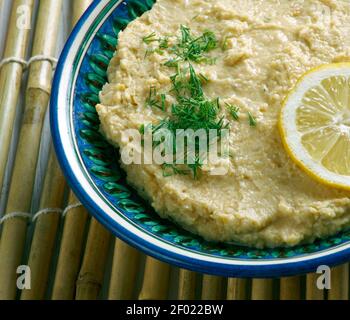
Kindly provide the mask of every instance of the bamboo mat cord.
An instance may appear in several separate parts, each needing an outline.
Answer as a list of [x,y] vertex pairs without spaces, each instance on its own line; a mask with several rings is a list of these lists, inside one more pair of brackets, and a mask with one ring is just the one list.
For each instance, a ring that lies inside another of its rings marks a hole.
[[28,69],[33,63],[38,62],[46,61],[50,63],[52,65],[52,69],[55,70],[57,65],[58,59],[52,56],[46,55],[37,55],[32,57],[28,60],[27,67]]
[[12,219],[15,218],[21,218],[27,220],[27,219],[29,220],[32,216],[32,214],[31,213],[21,212],[13,212],[5,215],[0,219],[0,225],[1,225],[7,221]]
[[349,298],[349,266],[350,265],[346,264],[332,269],[331,276],[331,288],[328,292],[328,300],[348,300]]
[[23,69],[23,71],[29,69],[30,65],[35,62],[44,61],[51,63],[53,71],[54,70],[55,70],[57,65],[58,59],[54,57],[50,56],[40,55],[36,55],[38,56],[34,56],[27,61],[23,59],[20,59],[15,57],[11,57],[3,59],[0,63],[0,69],[4,66],[10,63],[17,63],[22,65]]
[[208,275],[203,275],[202,286],[202,300],[220,300],[224,298],[223,289],[224,291],[224,279],[221,277],[214,276]]
[[10,57],[8,58],[4,58],[0,63],[0,69],[6,65],[12,63],[16,63],[22,65],[23,69],[23,71],[26,70],[28,66],[28,62],[26,60],[19,58],[14,57]]
[[227,300],[245,300],[247,299],[248,291],[247,293],[248,280],[244,279],[234,278],[230,278],[229,280],[228,278],[227,296]]
[[[69,206],[64,210],[63,214],[65,221],[57,267],[52,295],[52,300],[70,300],[74,299],[76,281],[78,274],[83,249],[85,228],[88,217],[87,212],[78,201],[72,191],[69,196]],[[74,0],[72,3],[72,17],[71,26],[74,27],[80,17],[90,4],[92,0]]]
[[[65,218],[67,214],[71,212],[74,209],[81,208],[85,210],[81,202],[78,201],[69,205],[64,209],[62,213],[62,217]],[[75,200],[75,197],[72,193],[72,197],[73,195]]]
[[271,279],[254,279],[252,282],[252,300],[273,300],[274,297],[273,292],[273,280]]
[[51,145],[49,160],[40,201],[40,208],[42,208],[33,218],[35,227],[30,252],[27,265],[31,268],[31,290],[23,290],[21,296],[21,300],[43,300],[45,296],[54,249],[57,238],[57,233],[62,212],[62,206],[64,197],[65,185],[65,181],[61,171],[52,146]]
[[54,214],[62,214],[63,210],[59,208],[44,208],[46,209],[42,209],[35,214],[34,215],[32,218],[32,223],[34,223],[38,220],[41,220],[38,218],[40,218],[45,215]]
[[73,300],[75,295],[76,281],[78,276],[84,244],[85,237],[86,225],[89,216],[86,210],[81,205],[77,206],[78,201],[72,192],[69,198],[69,207],[71,208],[69,211],[65,210],[66,214],[64,222],[64,226],[55,277],[52,295],[52,300]]
[[97,300],[103,283],[111,237],[111,233],[104,228],[101,224],[92,218],[91,222],[82,265],[77,281],[76,300]]
[[196,282],[197,274],[194,272],[188,270],[182,269],[180,269],[179,274],[179,280],[178,299],[181,300],[195,300],[196,296]]
[[292,277],[284,278],[280,279],[280,300],[301,300],[301,277],[297,276],[296,277]]
[[[5,47],[3,64],[0,70],[0,144],[1,148],[0,157],[0,189],[2,188],[4,180],[5,172],[12,135],[16,113],[17,105],[21,87],[21,81],[24,69],[24,65],[29,41],[30,29],[24,28],[18,28],[17,24],[18,18],[17,9],[21,6],[26,6],[28,9],[28,13],[31,17],[33,13],[34,0],[14,0],[12,5]],[[6,62],[6,59],[10,59],[13,59]]]
[[320,275],[315,273],[313,274],[308,274],[306,278],[306,300],[324,300],[325,291],[323,290],[319,290],[317,287],[317,280]]
[[[44,61],[38,61],[30,65],[29,75],[27,88],[25,110],[19,140],[6,210],[6,213],[17,212],[27,212],[30,210],[41,135],[44,118],[49,100],[51,88],[51,84],[53,72],[51,63]],[[4,221],[0,246],[0,299],[14,299],[16,295],[16,273],[17,267],[21,264],[26,236],[27,222],[21,218],[14,218]],[[56,37],[58,30],[61,12],[62,0],[53,1],[49,0],[42,0],[39,4],[38,20],[37,21],[32,56],[41,55],[50,56],[54,55],[56,48]]]
[[139,272],[140,266],[139,267],[140,261],[141,253],[137,250],[129,246],[129,245],[118,239],[115,241],[115,245],[112,270],[112,272],[108,296],[109,300],[129,300],[133,298],[134,289],[136,284],[138,272]]
[[170,273],[170,265],[164,263],[150,257],[147,257],[143,280],[143,283],[141,291],[139,295],[139,300],[163,300],[167,299],[169,287]]

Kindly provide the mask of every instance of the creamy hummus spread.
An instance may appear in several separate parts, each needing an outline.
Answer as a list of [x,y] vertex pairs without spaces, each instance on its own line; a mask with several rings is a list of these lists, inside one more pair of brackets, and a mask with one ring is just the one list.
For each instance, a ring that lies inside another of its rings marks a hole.
[[[283,148],[277,125],[279,113],[284,99],[300,76],[312,68],[332,62],[350,61],[350,3],[346,1],[320,0],[158,0],[152,10],[130,24],[119,36],[118,50],[109,67],[109,82],[100,94],[101,102],[97,107],[101,122],[101,128],[108,140],[123,148],[128,142],[122,134],[127,129],[138,129],[146,122],[155,122],[164,117],[164,111],[145,107],[151,85],[168,92],[171,88],[170,76],[175,72],[163,64],[173,56],[167,50],[148,52],[156,43],[145,44],[142,39],[153,32],[159,37],[169,37],[169,42],[176,41],[181,25],[188,26],[193,34],[201,34],[210,29],[216,36],[220,45],[208,54],[216,59],[214,63],[193,63],[196,69],[209,80],[203,87],[207,97],[220,97],[222,102],[238,106],[240,110],[240,121],[230,123],[230,156],[228,172],[222,176],[212,176],[204,171],[197,180],[190,175],[173,175],[165,177],[159,165],[122,165],[127,173],[128,180],[162,217],[170,219],[192,232],[200,235],[208,240],[223,242],[236,242],[251,246],[260,247],[292,246],[334,234],[350,225],[350,193],[325,186],[312,179],[292,162]],[[257,124],[254,128],[249,125],[248,112],[255,117]],[[221,112],[226,119],[231,119],[224,107]]]

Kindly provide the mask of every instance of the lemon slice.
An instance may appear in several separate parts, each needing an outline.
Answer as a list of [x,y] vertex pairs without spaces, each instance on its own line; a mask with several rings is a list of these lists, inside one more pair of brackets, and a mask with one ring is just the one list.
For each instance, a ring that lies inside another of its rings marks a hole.
[[322,66],[307,73],[301,78],[285,101],[281,113],[279,124],[283,142],[287,151],[295,162],[305,171],[320,182],[327,185],[343,189],[350,190],[350,63],[339,63]]

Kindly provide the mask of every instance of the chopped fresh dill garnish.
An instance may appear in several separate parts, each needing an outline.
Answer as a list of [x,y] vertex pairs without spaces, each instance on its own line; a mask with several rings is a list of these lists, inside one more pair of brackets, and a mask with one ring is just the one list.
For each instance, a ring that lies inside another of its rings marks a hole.
[[165,111],[166,107],[166,96],[165,94],[161,94],[160,96],[161,100],[161,110]]
[[147,36],[143,37],[142,40],[144,43],[149,45],[150,44],[153,42],[155,42],[159,40],[156,38],[156,34],[157,33],[153,32]]
[[178,59],[171,59],[164,63],[165,66],[170,67],[177,68],[179,64],[180,60]]
[[149,91],[149,95],[146,101],[147,106],[152,107],[157,104],[158,104],[157,94],[157,90],[155,86],[151,86]]
[[226,35],[222,42],[221,47],[222,50],[225,51],[227,50],[228,46],[228,38]]
[[189,164],[188,166],[191,170],[193,174],[194,179],[196,179],[198,178],[199,170],[200,169],[202,168],[203,164],[201,159],[200,156],[196,156],[195,159],[195,163],[193,164]]
[[199,75],[200,80],[201,78],[202,83],[206,84],[210,81],[209,80],[206,76],[201,73]]
[[[165,65],[171,67],[175,67],[181,61],[192,61],[198,63],[216,64],[216,59],[211,57],[205,54],[218,47],[218,42],[215,35],[212,31],[206,30],[202,35],[197,37],[193,37],[189,28],[185,26],[181,25],[180,30],[181,35],[177,43],[171,47],[169,45],[169,37],[167,36],[163,38],[158,38],[155,32],[153,32],[147,36],[142,38],[143,42],[149,45],[155,42],[158,42],[159,46],[158,50],[167,50],[176,56],[165,63]],[[151,51],[154,49],[146,51],[146,56],[152,53],[160,51]]]
[[240,108],[236,106],[234,106],[230,104],[226,103],[226,106],[228,111],[232,117],[235,121],[239,121],[239,114]]
[[161,54],[159,55],[163,55],[164,51],[162,51],[162,50],[158,48],[152,49],[148,48],[147,50],[146,48],[145,58],[146,58],[150,55],[156,53]]
[[159,48],[161,49],[165,49],[169,48],[169,39],[168,37],[164,37],[164,38],[159,39]]
[[251,112],[248,112],[249,124],[251,127],[256,127],[257,125],[257,121],[253,115],[252,116]]
[[[223,129],[227,128],[224,123],[224,119],[218,117],[220,109],[220,102],[219,98],[213,99],[208,99],[204,94],[201,80],[199,74],[198,76],[190,63],[188,68],[182,69],[178,68],[177,73],[171,77],[173,85],[173,91],[175,94],[177,102],[172,105],[170,117],[164,119],[157,124],[152,126],[152,130],[153,134],[162,129],[168,129],[173,136],[174,145],[173,148],[175,154],[176,148],[176,135],[179,130],[186,130],[191,129],[195,132],[202,129],[206,132],[209,138],[209,130],[217,130],[219,135]],[[202,155],[200,155],[199,142],[196,140],[195,150],[195,154],[191,156],[192,162],[188,161],[189,155],[186,155],[187,161],[187,168],[184,172],[192,172],[194,178],[198,178],[199,170],[203,167]],[[147,100],[148,104],[160,108],[163,102],[159,103],[157,92],[155,88],[151,86],[149,97]],[[171,171],[174,175],[178,173],[175,169],[179,169],[175,166],[172,167],[166,166],[167,172]],[[165,95],[162,96],[160,101],[165,101]],[[212,142],[208,140],[208,145]],[[144,127],[141,131],[145,131]]]
[[200,15],[201,14],[198,14],[194,16],[191,20],[192,21],[197,19]]
[[206,63],[209,65],[215,65],[217,61],[217,58],[215,57],[211,58],[207,58],[206,60]]
[[169,177],[175,175],[186,175],[190,173],[189,170],[187,170],[179,169],[176,165],[170,164],[163,164],[162,166],[163,172],[163,176],[165,177]]
[[157,108],[163,111],[165,111],[166,107],[166,95],[164,94],[158,95],[157,90],[155,86],[151,86],[149,91],[149,95],[146,101],[146,105],[149,107],[153,108]]
[[145,53],[145,54],[144,58],[146,58],[150,55],[154,53],[154,50],[152,49],[147,49]]
[[159,43],[159,47],[157,48],[150,48],[150,47],[146,49],[145,58],[154,53],[157,53],[161,55],[165,52],[163,50],[167,49],[169,45],[168,42],[168,37],[161,38],[157,38],[155,32],[152,32],[152,33],[142,39],[142,40],[145,44],[149,45],[155,42],[157,42]]
[[143,136],[145,133],[145,126],[146,125],[142,124],[139,129],[139,131]]
[[181,25],[180,29],[181,37],[176,45],[169,50],[176,55],[178,59],[185,61],[191,61],[199,63],[203,62],[208,63],[208,61],[213,62],[213,60],[204,54],[216,48],[217,48],[218,42],[215,35],[212,31],[206,31],[200,36],[196,38],[193,37],[189,28],[185,26]]

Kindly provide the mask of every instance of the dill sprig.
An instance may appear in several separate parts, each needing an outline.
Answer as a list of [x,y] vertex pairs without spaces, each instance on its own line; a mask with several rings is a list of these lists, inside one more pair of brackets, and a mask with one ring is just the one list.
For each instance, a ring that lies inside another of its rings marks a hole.
[[218,47],[218,42],[215,34],[211,31],[207,30],[202,35],[195,38],[188,27],[181,25],[180,30],[180,36],[177,43],[171,47],[169,47],[169,38],[168,36],[161,38],[157,37],[155,31],[141,39],[145,44],[149,45],[155,42],[159,44],[157,49],[148,49],[146,52],[146,56],[153,52],[161,53],[165,50],[170,50],[168,51],[176,56],[167,61],[165,65],[169,67],[176,67],[179,62],[184,61],[190,61],[200,63],[215,64],[216,59],[208,56],[207,53]]
[[236,106],[234,106],[230,104],[226,103],[226,106],[228,111],[231,116],[235,121],[239,121],[239,114],[240,108]]
[[169,37],[165,37],[160,39],[159,40],[159,48],[162,49],[168,49],[169,47]]
[[146,49],[145,56],[145,58],[146,58],[152,54],[157,53],[161,55],[163,55],[164,51],[160,50],[162,49],[157,48],[153,49],[150,48]]
[[146,49],[145,58],[151,54],[156,53],[161,54],[161,55],[165,52],[163,51],[169,47],[169,38],[167,37],[161,38],[157,38],[156,34],[157,33],[153,32],[147,36],[143,37],[142,40],[145,44],[150,45],[155,42],[157,42],[159,43],[159,47],[157,48],[153,48],[149,47]]
[[163,172],[163,176],[165,177],[169,177],[175,175],[187,175],[191,172],[190,171],[185,169],[181,169],[177,166],[172,164],[163,164],[162,166]]
[[225,37],[222,42],[221,45],[221,47],[222,51],[226,51],[228,47],[228,36],[225,36]]
[[158,40],[157,36],[156,38],[156,34],[157,33],[153,32],[152,33],[142,38],[142,41],[146,44],[148,45],[154,42],[157,42]]
[[209,80],[206,76],[201,73],[200,72],[199,77],[201,80],[203,84],[205,84],[209,83]]
[[167,95],[163,94],[158,95],[157,89],[155,86],[151,86],[149,91],[149,95],[147,99],[146,100],[146,105],[149,107],[153,108],[157,108],[163,111],[165,111],[166,107],[166,96]]
[[176,45],[170,48],[170,52],[174,53],[176,55],[176,59],[171,59],[172,63],[176,62],[185,61],[191,61],[199,63],[203,62],[212,64],[216,61],[204,54],[218,47],[218,42],[215,35],[212,31],[207,30],[200,36],[196,38],[193,37],[189,28],[185,26],[181,25],[180,29],[181,37]]
[[252,127],[256,127],[257,125],[257,121],[255,117],[250,113],[252,112],[248,112],[249,125]]

